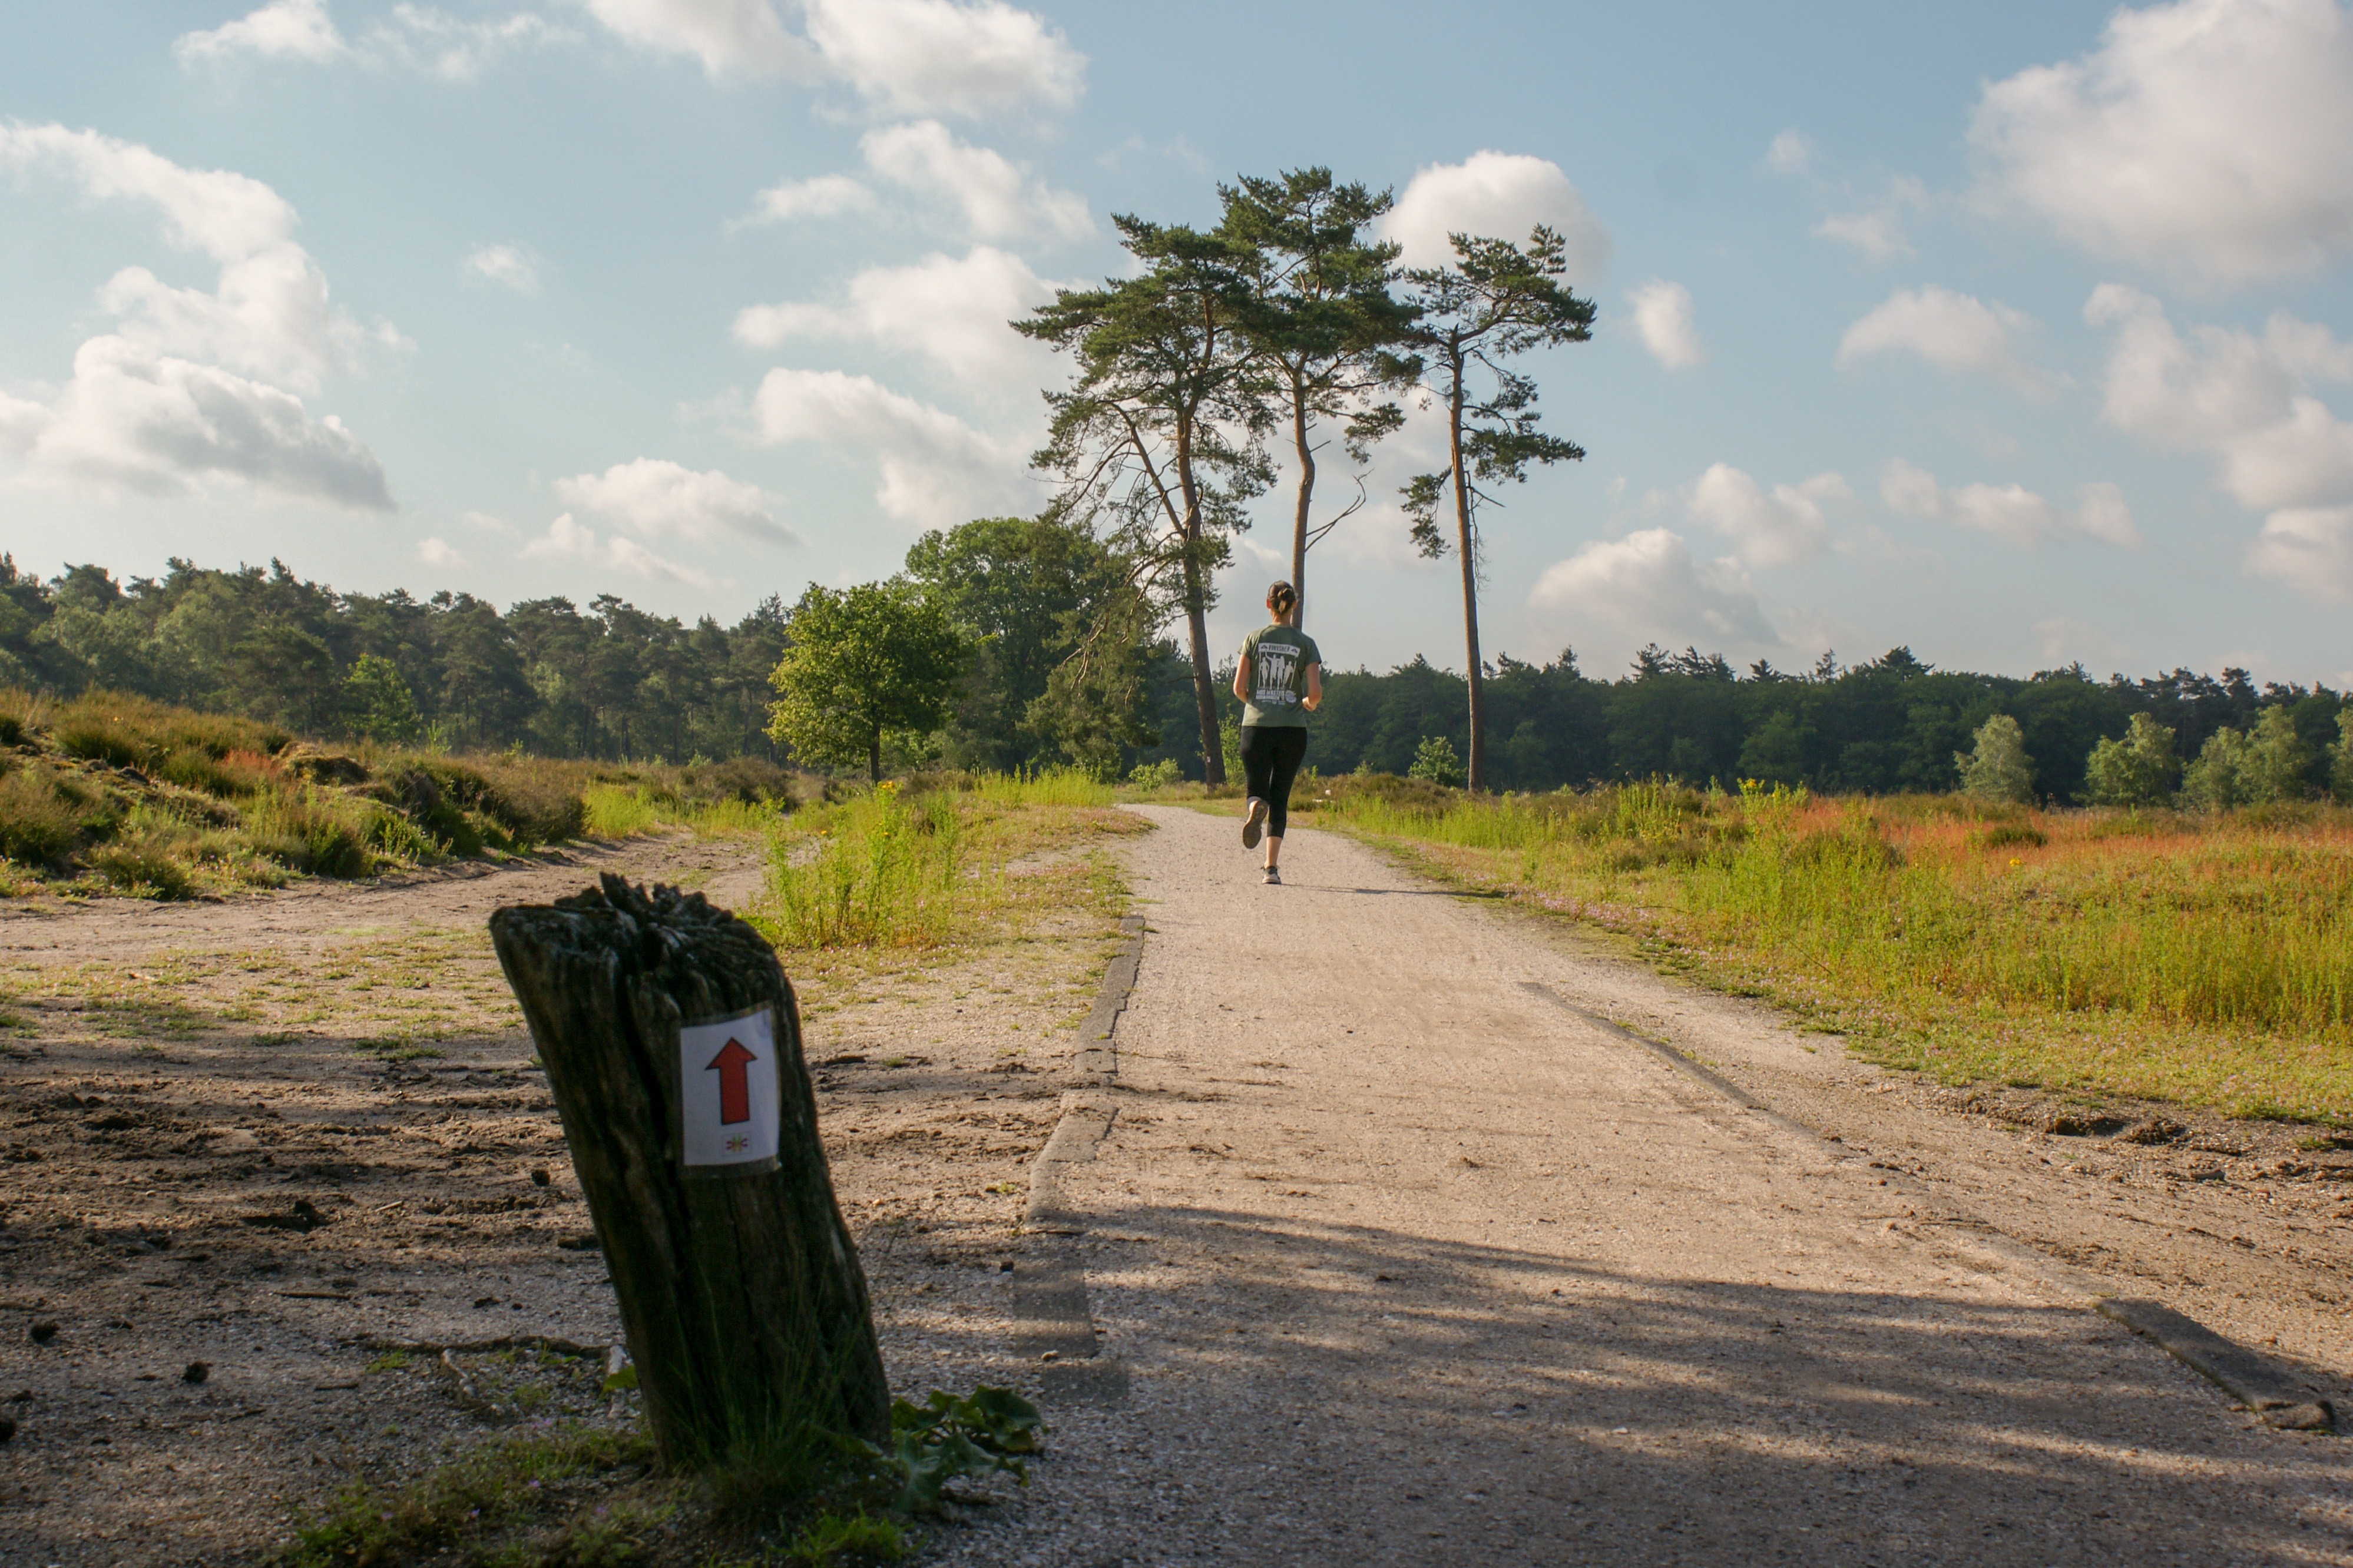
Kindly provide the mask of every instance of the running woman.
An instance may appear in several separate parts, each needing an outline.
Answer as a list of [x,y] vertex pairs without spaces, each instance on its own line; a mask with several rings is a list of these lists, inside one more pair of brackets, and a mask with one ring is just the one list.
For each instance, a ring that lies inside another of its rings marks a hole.
[[1277,581],[1270,589],[1265,602],[1273,622],[1245,639],[1238,661],[1232,691],[1245,705],[1240,747],[1249,796],[1242,838],[1245,848],[1254,848],[1265,834],[1263,883],[1280,886],[1279,857],[1287,820],[1287,802],[1307,745],[1306,714],[1320,706],[1323,695],[1320,654],[1314,640],[1295,626],[1299,598],[1290,584]]

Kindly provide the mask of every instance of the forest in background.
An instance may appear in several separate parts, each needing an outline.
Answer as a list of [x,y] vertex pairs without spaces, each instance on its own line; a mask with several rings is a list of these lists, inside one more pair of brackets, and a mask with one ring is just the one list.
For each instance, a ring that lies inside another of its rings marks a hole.
[[[100,688],[262,721],[321,739],[361,738],[554,757],[678,762],[744,756],[791,762],[767,733],[770,673],[789,644],[793,607],[774,595],[730,627],[707,616],[690,626],[602,595],[585,608],[559,596],[499,607],[460,593],[344,595],[278,564],[222,571],[175,560],[164,578],[122,580],[86,563],[43,582],[0,555],[0,683],[61,699]],[[2041,798],[2076,800],[2091,751],[2144,713],[2174,731],[2185,760],[2222,728],[2251,732],[2264,711],[2284,710],[2313,761],[2306,788],[2322,791],[2344,697],[2324,687],[2254,683],[2243,670],[2096,679],[2076,665],[2019,678],[1937,669],[1903,647],[1852,667],[1825,658],[1801,675],[1651,647],[1615,678],[1588,675],[1567,651],[1540,665],[1501,655],[1488,671],[1493,787],[1529,792],[1662,775],[1699,783],[1757,779],[1843,794],[1950,790],[1977,729],[1997,712],[2018,721]],[[894,739],[889,761],[899,771],[932,763],[997,771],[1074,762],[1109,774],[1167,760],[1196,780],[1202,775],[1188,660],[1152,626],[1105,626],[1125,580],[1113,546],[1051,518],[985,520],[926,536],[910,551],[904,582],[944,608],[973,652],[944,728]],[[1464,679],[1419,658],[1385,672],[1332,670],[1308,759],[1321,772],[1408,772],[1425,740],[1467,745]]]

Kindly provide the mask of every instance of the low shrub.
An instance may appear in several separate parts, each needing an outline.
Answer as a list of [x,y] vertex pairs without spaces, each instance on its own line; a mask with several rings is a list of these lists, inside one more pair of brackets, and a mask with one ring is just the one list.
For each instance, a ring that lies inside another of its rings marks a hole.
[[192,750],[217,759],[237,751],[273,755],[287,747],[292,736],[279,727],[229,715],[198,712],[122,693],[94,691],[58,709],[47,723],[51,739],[67,756],[148,770],[154,769],[175,752]]
[[257,848],[297,870],[336,879],[364,877],[374,867],[365,841],[369,821],[353,822],[313,789],[300,794],[278,793],[263,798],[247,813],[247,828]]
[[189,866],[172,839],[160,836],[142,835],[123,837],[90,852],[85,858],[89,866],[114,887],[137,896],[165,900],[187,898],[194,886]]
[[0,856],[33,866],[58,863],[79,844],[83,830],[83,811],[79,804],[68,796],[49,769],[35,764],[14,769],[0,780]]

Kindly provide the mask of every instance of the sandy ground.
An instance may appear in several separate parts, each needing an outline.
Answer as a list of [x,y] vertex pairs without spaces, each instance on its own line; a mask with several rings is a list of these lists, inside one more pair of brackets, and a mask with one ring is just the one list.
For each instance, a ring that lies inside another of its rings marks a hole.
[[[904,1392],[1011,1381],[1044,1397],[1056,1429],[1031,1489],[995,1485],[928,1541],[928,1562],[1088,1568],[1151,1563],[2353,1562],[2353,1485],[2344,1440],[2263,1429],[2158,1352],[2084,1310],[2080,1279],[2013,1261],[1974,1242],[1989,1223],[2130,1293],[2157,1296],[2337,1381],[2348,1369],[2335,1187],[2281,1172],[2266,1134],[2200,1128],[2164,1146],[2042,1135],[2009,1121],[2017,1097],[1960,1097],[1869,1069],[1758,1007],[1666,982],[1562,926],[1439,892],[1337,837],[1295,833],[1283,889],[1261,888],[1229,821],[1151,808],[1158,829],[1127,849],[1152,929],[1119,1041],[1116,1116],[1098,1159],[1064,1173],[1098,1326],[1129,1378],[1124,1401],[1060,1395],[1048,1368],[1015,1358],[1017,1284],[1043,1243],[1016,1235],[1025,1173],[1081,1076],[1075,1034],[1113,935],[1083,921],[943,963],[844,963],[807,973],[808,1037],[836,1182],[871,1278],[892,1381]],[[564,1344],[605,1344],[613,1313],[557,1129],[480,928],[493,907],[573,891],[599,868],[703,887],[724,904],[758,886],[754,846],[674,837],[390,886],[307,888],[223,905],[15,906],[1,915],[0,1409],[21,1425],[0,1452],[0,1562],[84,1565],[239,1562],[352,1478],[399,1479],[472,1445],[556,1417],[630,1422]],[[1732,1103],[1552,997],[1675,1042],[1839,1142],[1801,1136]],[[452,1371],[385,1344],[455,1345]]]
[[[601,870],[680,884],[736,906],[761,886],[760,846],[678,835],[368,885],[316,884],[216,905],[22,902],[0,911],[0,1412],[16,1429],[0,1447],[0,1564],[210,1564],[249,1561],[351,1480],[399,1481],[483,1443],[562,1420],[633,1425],[636,1395],[604,1396],[596,1350],[617,1337],[617,1313],[552,1105],[483,930],[493,908],[576,892]],[[835,1184],[871,1282],[887,1363],[902,1392],[1006,1379],[1011,1251],[1027,1164],[1052,1129],[1076,1039],[1116,930],[1079,918],[953,959],[797,960]]]
[[[1971,1245],[1968,1210],[2192,1310],[2296,1336],[2309,1361],[2342,1371],[2338,1324],[2291,1295],[2334,1268],[2159,1245],[2158,1205],[2240,1235],[2248,1202],[2129,1175],[2122,1185],[2043,1165],[2051,1142],[1879,1085],[1820,1037],[1799,1037],[1757,1008],[1689,993],[1548,929],[1426,887],[1337,837],[1295,833],[1282,889],[1259,887],[1230,824],[1182,809],[1147,808],[1161,829],[1131,849],[1151,934],[1119,1041],[1118,1113],[1098,1159],[1062,1175],[1064,1198],[1093,1217],[1082,1248],[1098,1325],[1130,1374],[1124,1403],[1058,1406],[1056,1452],[1026,1498],[941,1543],[944,1560],[983,1564],[1614,1563],[2353,1563],[2353,1468],[2344,1439],[2265,1429],[2184,1368],[2092,1312],[2066,1276]],[[1664,1035],[1843,1131],[1829,1143],[1753,1114],[1529,985]]]

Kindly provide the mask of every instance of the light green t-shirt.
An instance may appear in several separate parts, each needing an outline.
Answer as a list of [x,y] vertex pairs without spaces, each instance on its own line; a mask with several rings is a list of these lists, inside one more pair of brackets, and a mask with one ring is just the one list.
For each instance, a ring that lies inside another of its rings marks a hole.
[[1322,661],[1314,641],[1297,628],[1277,624],[1269,626],[1245,638],[1240,656],[1251,668],[1250,697],[1241,723],[1246,727],[1306,727],[1307,668]]

